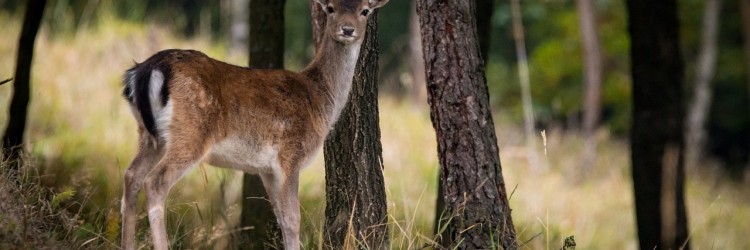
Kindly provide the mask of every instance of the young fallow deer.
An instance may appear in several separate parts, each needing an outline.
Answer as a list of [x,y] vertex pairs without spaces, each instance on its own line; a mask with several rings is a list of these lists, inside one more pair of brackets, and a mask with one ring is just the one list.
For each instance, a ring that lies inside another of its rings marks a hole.
[[282,70],[266,70],[243,68],[212,59],[200,52],[187,50],[167,50],[159,52],[126,72],[124,95],[139,126],[139,150],[125,174],[122,208],[122,249],[134,250],[137,195],[141,186],[145,187],[150,226],[155,250],[168,249],[168,240],[165,226],[164,203],[170,189],[182,176],[199,163],[205,161],[212,165],[260,174],[282,230],[285,248],[298,250],[300,219],[298,193],[299,171],[310,163],[347,102],[368,16],[375,9],[383,6],[389,0],[316,0],[327,14],[324,36],[314,59],[303,71],[298,73]]

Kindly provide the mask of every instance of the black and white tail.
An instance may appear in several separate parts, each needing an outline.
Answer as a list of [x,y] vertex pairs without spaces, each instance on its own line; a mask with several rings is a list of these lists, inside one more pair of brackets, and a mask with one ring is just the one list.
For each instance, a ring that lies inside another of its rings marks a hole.
[[171,75],[171,71],[169,67],[163,60],[167,53],[158,53],[142,63],[138,64],[126,71],[124,79],[124,85],[123,95],[130,104],[136,118],[152,137],[155,139],[160,136],[166,139],[167,129],[172,113],[171,103],[169,101],[169,90],[168,85]]

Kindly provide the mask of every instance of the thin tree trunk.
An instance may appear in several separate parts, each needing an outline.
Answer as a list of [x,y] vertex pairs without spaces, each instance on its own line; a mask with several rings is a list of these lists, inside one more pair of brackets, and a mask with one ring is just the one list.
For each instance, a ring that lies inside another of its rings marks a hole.
[[199,0],[181,0],[180,2],[182,11],[186,18],[186,22],[183,28],[183,34],[187,37],[191,37],[195,36],[198,32],[201,24],[201,6]]
[[250,0],[229,0],[230,8],[225,12],[231,13],[229,33],[229,49],[230,53],[234,53],[245,54],[248,49],[248,35],[249,29],[248,25],[249,21],[249,4]]
[[631,135],[632,170],[639,243],[641,249],[688,249],[688,227],[684,196],[684,189],[683,120],[685,111],[683,105],[683,83],[684,67],[680,50],[676,0],[653,1],[649,0],[627,0],[629,31],[631,38],[631,64],[633,87],[633,121]]
[[410,92],[412,101],[422,103],[426,100],[425,75],[420,32],[419,21],[416,10],[416,0],[412,3],[412,10],[409,22],[409,65],[412,77],[412,83],[410,87]]
[[[249,7],[249,65],[254,68],[283,69],[284,33],[284,0],[250,0]],[[245,173],[243,177],[243,191],[241,224],[242,234],[240,247],[244,249],[262,249],[282,244],[280,238],[282,234],[266,192],[259,176]],[[249,227],[253,229],[244,229]]]
[[596,132],[600,118],[601,102],[601,86],[602,78],[601,51],[599,38],[597,28],[597,18],[595,5],[592,0],[576,0],[584,52],[584,65],[585,87],[584,113],[583,130],[584,139],[583,166],[579,175],[583,177],[596,165]]
[[437,135],[442,187],[447,217],[441,222],[446,228],[438,242],[445,248],[472,249],[517,249],[517,245],[501,168],[494,125],[489,107],[489,97],[481,57],[476,26],[475,11],[476,6],[474,1],[451,0],[438,2],[423,0],[418,0],[418,11],[420,19],[431,119]]
[[[483,66],[486,70],[486,67],[489,62],[489,57],[491,21],[492,15],[494,11],[494,0],[476,0],[477,6],[476,10],[477,20],[477,31],[478,39]],[[445,211],[442,182],[440,182],[440,171],[438,174],[438,193],[436,199],[436,211],[433,230],[435,235],[439,235],[441,238],[440,223]],[[413,64],[413,67],[422,69],[419,73],[423,82],[425,79],[424,62],[421,44],[421,40],[419,40],[419,20],[416,11],[416,2],[415,0],[414,10],[415,8],[413,24],[417,27],[412,26],[416,35],[420,50],[418,53],[420,57],[418,61],[419,66]],[[423,91],[427,88],[422,87]]]
[[3,159],[10,163],[9,168],[5,171],[17,171],[21,164],[20,159],[23,149],[23,141],[27,118],[28,106],[30,98],[30,82],[32,62],[35,42],[46,4],[46,0],[30,0],[27,5],[22,29],[19,41],[19,45],[15,75],[15,81],[13,82],[14,90],[9,109],[9,118],[8,125],[4,133],[2,140]]
[[489,61],[489,56],[491,28],[491,19],[494,12],[494,0],[476,0],[476,26],[480,50],[480,55],[482,59],[483,65],[485,68]]
[[[378,59],[379,48],[377,28],[377,10],[368,17],[367,28],[356,66],[352,87],[348,102],[325,142],[324,146],[326,189],[326,204],[324,234],[324,245],[326,249],[386,249],[390,248],[387,224],[387,206],[383,175],[382,149],[380,141],[377,91]],[[313,15],[314,40],[318,46],[322,33],[320,28],[325,26],[325,18],[320,7],[311,0]]]
[[705,126],[709,111],[712,93],[711,82],[715,72],[717,56],[717,43],[719,28],[719,17],[721,6],[721,0],[707,0],[704,13],[702,36],[702,45],[697,59],[696,72],[696,80],[693,87],[693,98],[688,111],[688,116],[686,132],[686,166],[689,168],[697,167],[699,163],[703,160],[706,141],[706,133]]
[[516,53],[518,61],[519,77],[522,95],[522,107],[523,105],[525,135],[529,162],[532,168],[536,172],[541,171],[541,166],[538,161],[538,157],[536,153],[535,128],[535,120],[533,112],[532,100],[530,86],[530,81],[524,35],[520,5],[520,0],[510,0],[511,6],[513,29],[513,34],[516,46]]

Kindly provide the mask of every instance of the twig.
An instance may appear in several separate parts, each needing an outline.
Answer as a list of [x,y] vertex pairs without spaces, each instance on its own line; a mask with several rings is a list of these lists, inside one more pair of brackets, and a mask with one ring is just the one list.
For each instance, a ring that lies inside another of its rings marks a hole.
[[10,78],[2,81],[0,81],[0,85],[2,85],[13,80],[13,78]]

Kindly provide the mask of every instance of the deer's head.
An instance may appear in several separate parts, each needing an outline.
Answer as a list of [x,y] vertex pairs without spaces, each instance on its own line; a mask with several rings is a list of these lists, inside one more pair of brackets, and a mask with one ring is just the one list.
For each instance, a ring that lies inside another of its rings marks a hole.
[[389,0],[316,0],[326,14],[326,24],[324,32],[324,36],[329,36],[333,39],[342,43],[349,44],[360,40],[365,32],[367,19],[374,10],[381,7],[386,4]]

